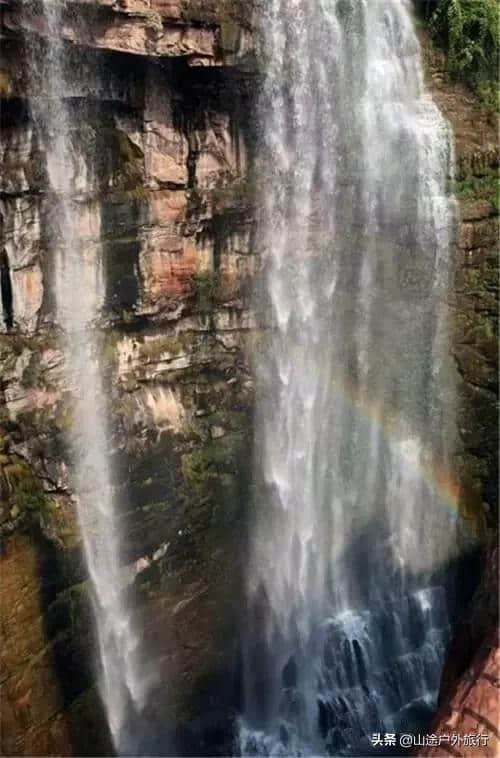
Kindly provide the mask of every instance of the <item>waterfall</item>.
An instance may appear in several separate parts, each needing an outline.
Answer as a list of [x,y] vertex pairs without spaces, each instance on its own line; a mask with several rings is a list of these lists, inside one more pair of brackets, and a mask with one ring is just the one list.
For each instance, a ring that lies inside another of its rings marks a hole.
[[448,128],[425,89],[409,2],[396,0],[269,0],[263,21],[267,68],[260,105],[262,142],[263,208],[259,238],[263,254],[264,304],[270,316],[257,363],[256,494],[249,552],[247,633],[244,648],[244,705],[239,738],[241,754],[290,755],[368,755],[370,734],[423,724],[435,705],[444,651],[451,632],[445,573],[455,554],[459,528],[453,501],[454,390],[449,354],[445,300],[450,276],[450,246],[454,223],[454,201],[446,194],[452,159]]
[[[74,115],[70,94],[77,72],[69,71],[62,34],[65,6],[53,0],[44,0],[40,23],[47,44],[31,42],[28,46],[32,79],[42,83],[43,92],[30,100],[34,119],[45,152],[50,191],[50,225],[46,232],[54,260],[52,285],[57,321],[62,331],[67,383],[72,395],[69,446],[71,451],[74,491],[86,562],[91,584],[99,658],[99,685],[115,747],[120,753],[126,745],[127,721],[143,707],[148,685],[146,670],[140,663],[140,636],[134,625],[133,613],[126,601],[126,589],[133,577],[122,564],[119,504],[115,500],[109,448],[108,412],[100,362],[101,342],[96,322],[104,299],[104,281],[98,229],[93,240],[82,240],[80,232],[81,219],[85,211],[85,192],[92,181],[92,158],[79,142],[82,126]],[[100,225],[97,216],[94,226]]]

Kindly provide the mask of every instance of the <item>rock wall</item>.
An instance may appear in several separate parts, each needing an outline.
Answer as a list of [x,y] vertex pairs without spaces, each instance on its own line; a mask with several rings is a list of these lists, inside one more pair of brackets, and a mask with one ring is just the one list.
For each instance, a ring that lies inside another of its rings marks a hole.
[[[230,753],[231,718],[238,703],[238,640],[246,506],[248,498],[253,384],[248,360],[259,343],[249,294],[259,265],[254,232],[258,186],[255,160],[258,39],[251,3],[237,0],[90,0],[68,3],[62,35],[67,40],[68,64],[77,73],[67,99],[75,114],[72,164],[74,212],[87,257],[101,270],[104,283],[99,328],[113,430],[110,445],[127,537],[123,560],[136,570],[135,599],[151,652],[157,662],[161,685],[147,716],[165,743],[145,748],[189,754]],[[95,683],[92,620],[68,466],[66,431],[71,423],[71,388],[66,386],[51,284],[57,257],[46,241],[52,205],[42,138],[30,114],[28,100],[47,91],[42,78],[27,74],[26,54],[43,54],[47,33],[35,6],[9,0],[1,5],[0,83],[2,138],[0,153],[1,284],[3,317],[0,321],[0,527],[2,538],[0,597],[3,641],[0,655],[1,749],[7,755],[101,755],[110,749]],[[496,518],[496,235],[496,211],[491,180],[499,166],[496,136],[488,115],[466,90],[445,80],[441,58],[425,40],[427,66],[437,100],[456,130],[462,215],[452,307],[456,326],[454,349],[460,384],[459,508],[475,534],[484,535]]]
[[455,279],[450,302],[453,327],[452,343],[457,372],[458,405],[457,410],[460,445],[456,465],[459,475],[458,498],[462,517],[476,522],[476,528],[484,538],[487,529],[497,529],[498,519],[498,207],[498,180],[499,156],[496,114],[482,104],[478,97],[461,83],[450,79],[445,72],[445,59],[443,54],[433,46],[427,34],[421,31],[421,39],[428,84],[436,102],[451,125],[455,139],[456,161],[456,179],[454,186],[459,205],[459,227],[455,250]]
[[[470,606],[466,611],[450,649],[443,673],[440,696],[440,706],[430,730],[435,735],[446,735],[450,738],[448,742],[419,750],[416,755],[429,757],[450,755],[463,756],[498,756],[500,749],[499,713],[500,701],[500,650],[498,642],[498,545],[495,540],[488,551],[485,572]],[[480,738],[478,745],[471,736]]]
[[[110,444],[125,533],[124,562],[135,569],[134,600],[161,682],[153,710],[145,715],[164,744],[143,746],[145,751],[204,753],[222,747],[237,697],[238,621],[248,463],[250,459],[252,384],[246,355],[255,320],[249,306],[249,284],[256,267],[252,239],[252,100],[255,84],[250,16],[235,2],[179,2],[68,3],[62,35],[67,41],[67,64],[75,73],[67,98],[74,115],[71,166],[75,222],[90,265],[104,280],[98,328],[113,431]],[[54,317],[53,271],[58,258],[46,240],[52,209],[43,139],[29,111],[29,98],[46,95],[46,82],[26,65],[26,59],[44,55],[47,31],[35,6],[12,2],[2,5],[0,82],[2,131],[0,206],[3,236],[1,265],[3,318],[0,322],[1,528],[4,544],[1,560],[2,581],[2,751],[9,755],[108,754],[109,744],[95,685],[92,615],[68,468],[66,432],[71,423],[71,388],[65,385],[60,336]]]
[[[455,136],[457,173],[454,184],[459,204],[460,219],[456,249],[455,280],[450,302],[453,321],[453,353],[457,367],[459,446],[457,458],[459,507],[463,517],[473,523],[480,540],[477,587],[470,602],[463,607],[455,635],[446,658],[441,684],[438,711],[429,731],[433,734],[449,736],[450,742],[417,750],[415,754],[421,756],[498,756],[500,745],[498,718],[500,703],[499,679],[500,673],[499,628],[498,559],[498,285],[499,281],[498,174],[499,164],[497,115],[483,105],[471,91],[446,75],[444,55],[433,47],[427,35],[422,31],[421,38],[429,86],[437,103],[450,122]],[[470,740],[470,735],[482,735],[486,740],[478,745]]]

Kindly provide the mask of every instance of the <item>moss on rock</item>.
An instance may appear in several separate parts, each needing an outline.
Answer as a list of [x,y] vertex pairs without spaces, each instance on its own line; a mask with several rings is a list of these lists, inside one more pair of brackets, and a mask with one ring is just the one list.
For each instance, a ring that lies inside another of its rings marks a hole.
[[12,502],[22,511],[26,510],[36,512],[44,511],[47,505],[47,499],[39,481],[34,475],[27,465],[23,463],[16,462],[11,463],[4,467],[4,474],[11,492]]
[[218,275],[214,272],[210,271],[203,271],[196,274],[193,278],[193,294],[195,305],[195,310],[199,313],[206,314],[212,312],[219,298],[219,292],[220,288]]

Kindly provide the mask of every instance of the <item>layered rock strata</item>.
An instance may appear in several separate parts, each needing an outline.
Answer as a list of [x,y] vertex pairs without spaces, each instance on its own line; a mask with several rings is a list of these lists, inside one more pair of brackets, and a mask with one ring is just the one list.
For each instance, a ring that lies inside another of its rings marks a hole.
[[[67,99],[73,114],[71,166],[73,211],[85,254],[104,283],[98,329],[112,426],[111,450],[125,534],[123,565],[136,576],[133,590],[147,644],[158,671],[158,694],[144,720],[162,737],[163,745],[143,744],[144,751],[213,752],[211,733],[225,734],[237,699],[237,643],[244,508],[249,458],[252,382],[246,358],[254,324],[248,293],[257,260],[252,247],[252,96],[255,86],[248,12],[242,15],[237,3],[68,3],[62,35],[67,42],[67,65],[75,72]],[[7,755],[102,754],[110,749],[95,687],[93,627],[72,489],[66,432],[71,424],[73,387],[66,386],[59,328],[54,320],[54,252],[47,243],[52,211],[43,138],[30,113],[30,98],[46,96],[46,83],[26,68],[26,54],[44,55],[47,33],[34,6],[3,4],[0,87],[2,99],[1,193],[3,322],[0,337],[2,480],[2,584],[2,749]]]
[[[126,540],[123,563],[137,575],[133,589],[152,656],[158,661],[159,689],[147,717],[152,725],[164,724],[172,751],[194,754],[225,752],[238,699],[238,651],[246,504],[248,500],[253,386],[249,364],[260,343],[250,295],[259,266],[254,234],[257,175],[255,164],[258,39],[255,29],[257,2],[182,0],[68,2],[62,35],[67,42],[67,60],[75,74],[68,100],[78,124],[72,135],[73,206],[86,252],[105,282],[98,325],[113,427],[110,449],[117,477]],[[35,6],[9,0],[1,5],[0,86],[2,134],[0,149],[1,288],[0,347],[0,492],[2,645],[0,666],[1,748],[6,755],[105,754],[110,748],[95,685],[93,628],[70,477],[66,432],[71,423],[71,387],[66,386],[59,331],[54,321],[54,252],[46,243],[52,207],[42,138],[30,114],[29,99],[45,95],[46,83],[26,73],[27,45],[43,52],[47,39]],[[497,279],[495,178],[499,167],[496,135],[488,114],[468,91],[444,77],[442,58],[425,42],[427,66],[435,97],[457,134],[458,189],[462,218],[457,246],[456,281],[451,301],[454,318],[461,443],[455,504],[480,539],[496,524],[497,480]],[[150,744],[144,750],[161,752],[162,746]]]

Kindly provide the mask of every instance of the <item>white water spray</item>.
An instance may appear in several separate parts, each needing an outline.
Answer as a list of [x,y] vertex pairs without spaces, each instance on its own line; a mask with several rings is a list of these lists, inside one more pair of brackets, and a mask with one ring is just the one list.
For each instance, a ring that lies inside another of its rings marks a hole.
[[446,188],[451,162],[448,128],[425,90],[409,4],[403,0],[270,0],[262,25],[267,44],[267,72],[261,104],[265,182],[261,239],[272,326],[258,368],[256,463],[261,483],[251,541],[248,590],[249,618],[245,658],[245,706],[239,746],[244,754],[362,754],[371,731],[391,731],[434,706],[449,625],[443,578],[436,573],[454,556],[457,522],[439,486],[449,468],[454,436],[453,394],[444,303],[450,274],[450,234],[453,227],[453,205]]
[[140,636],[134,625],[133,610],[126,601],[126,589],[132,577],[122,563],[119,503],[115,500],[112,473],[110,469],[108,415],[100,363],[101,342],[96,323],[104,298],[104,279],[99,245],[80,239],[78,228],[79,209],[77,197],[92,180],[92,156],[84,156],[83,146],[78,144],[80,124],[74,119],[68,93],[71,89],[66,69],[65,46],[61,39],[65,5],[56,1],[46,0],[42,3],[44,31],[47,41],[43,56],[33,54],[32,66],[42,66],[45,95],[32,99],[33,116],[46,151],[46,167],[53,196],[48,234],[54,258],[53,290],[58,324],[62,327],[67,382],[72,394],[72,415],[69,433],[75,496],[86,561],[92,588],[100,667],[99,686],[114,743],[118,753],[126,748],[127,721],[132,714],[140,712],[144,705],[149,683],[140,660]]

